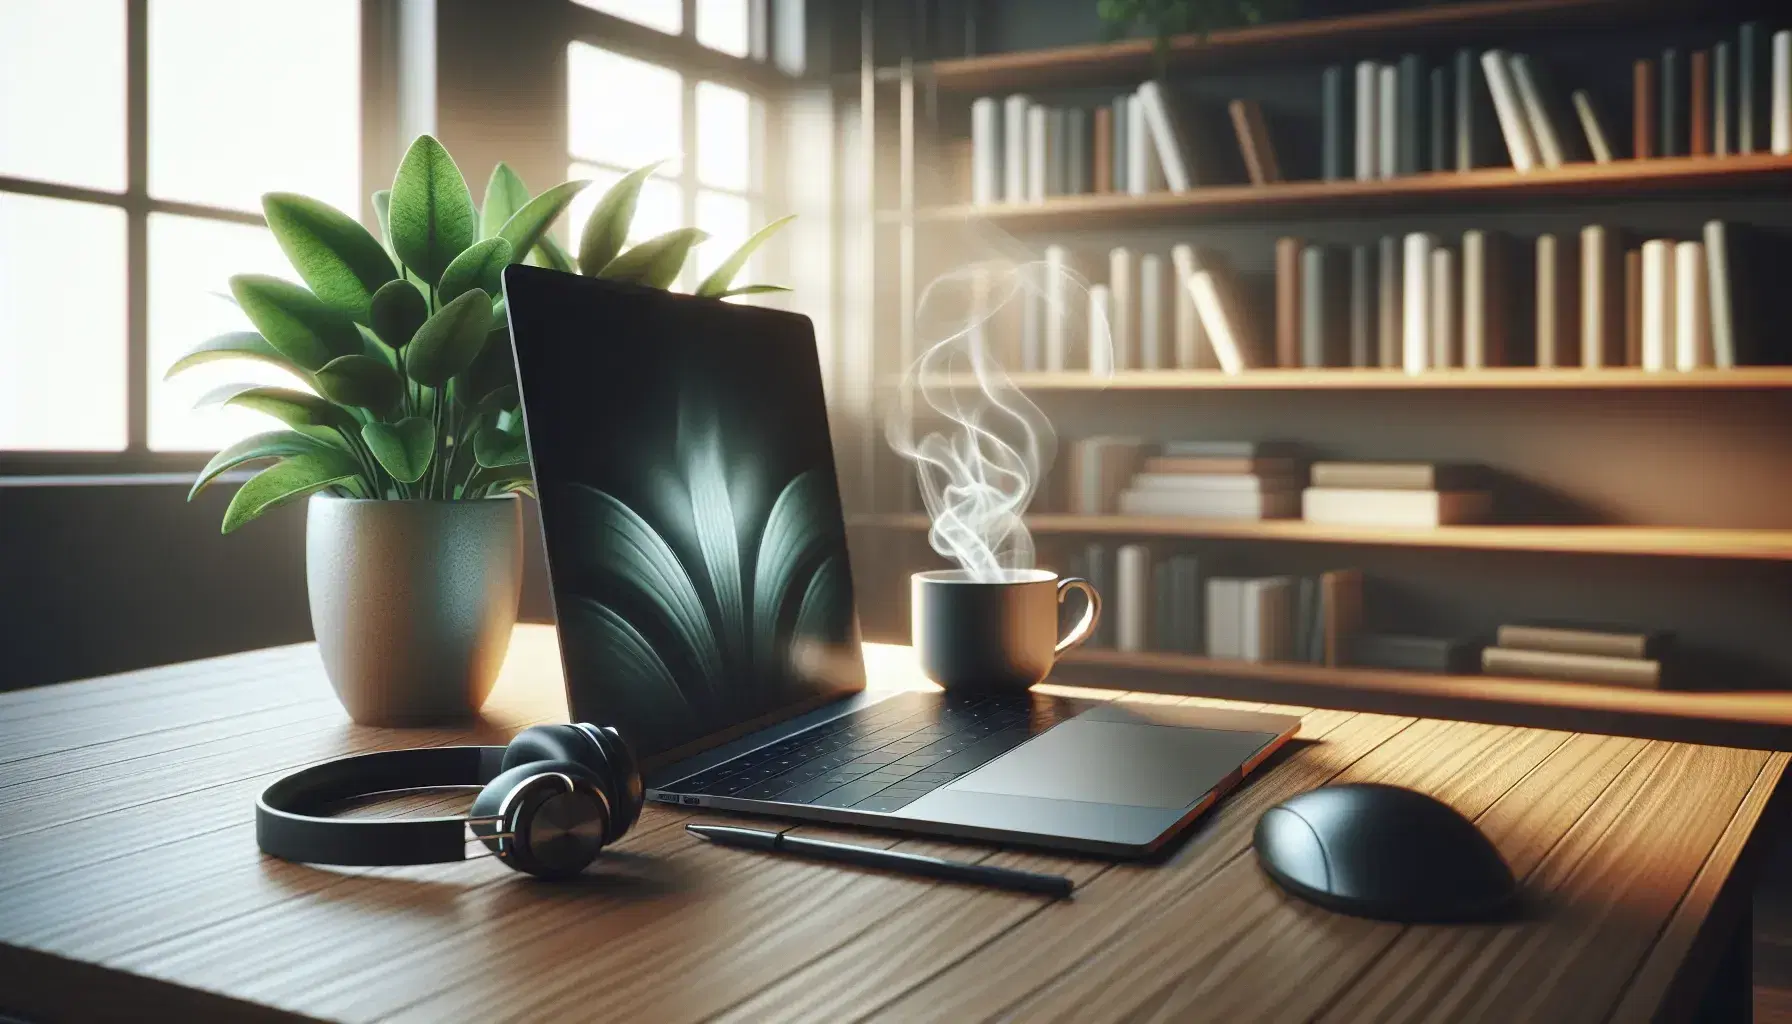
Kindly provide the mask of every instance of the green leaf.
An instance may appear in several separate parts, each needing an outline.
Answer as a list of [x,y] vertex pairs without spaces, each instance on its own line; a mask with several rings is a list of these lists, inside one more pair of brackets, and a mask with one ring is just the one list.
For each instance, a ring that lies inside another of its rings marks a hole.
[[318,390],[326,398],[341,405],[356,406],[381,414],[390,411],[403,396],[404,383],[393,368],[378,358],[361,354],[338,357],[318,370],[315,375]]
[[428,285],[435,286],[452,260],[473,243],[477,230],[477,218],[465,180],[447,152],[434,137],[420,134],[403,158],[392,187],[390,227],[394,248],[401,260]]
[[636,210],[639,194],[647,177],[665,161],[659,161],[630,172],[605,192],[586,223],[580,237],[578,263],[581,272],[588,276],[597,276],[621,252]]
[[244,463],[263,459],[305,454],[323,450],[328,446],[308,436],[289,430],[281,430],[256,434],[238,441],[215,454],[201,472],[189,492],[189,502],[214,481],[219,475]]
[[229,504],[223,519],[222,532],[228,534],[266,511],[323,489],[359,478],[361,471],[354,459],[345,453],[332,449],[321,449],[315,452],[292,456],[263,470],[240,487]]
[[519,261],[530,252],[545,235],[550,226],[559,218],[576,195],[590,183],[586,180],[575,180],[561,183],[536,196],[510,217],[499,232],[499,236],[510,242],[514,260]]
[[493,469],[525,464],[529,461],[525,437],[508,433],[489,425],[481,428],[474,437],[474,451],[477,462],[482,468]]
[[314,371],[335,357],[361,351],[362,343],[354,322],[349,316],[326,305],[302,286],[271,276],[243,274],[230,278],[231,291],[242,309],[269,345],[303,369]]
[[486,468],[482,467],[472,474],[463,492],[469,496],[486,492],[489,488],[492,493],[505,491],[516,485],[531,486],[534,478],[527,464],[495,468]]
[[609,262],[597,276],[663,289],[669,287],[677,278],[692,247],[709,237],[706,232],[695,228],[680,228],[640,243]]
[[460,375],[457,385],[457,392],[467,403],[476,403],[504,387],[514,387],[517,381],[513,354],[507,327],[500,326],[488,333],[485,345],[472,365]]
[[360,223],[322,202],[295,194],[274,192],[263,195],[263,206],[268,226],[296,271],[319,300],[367,324],[372,296],[376,290],[399,275],[381,244]]
[[358,429],[360,424],[347,410],[319,396],[281,387],[261,385],[227,384],[208,392],[196,403],[197,407],[218,406],[232,406],[250,409],[270,415],[295,428],[313,428]]
[[484,349],[491,321],[490,298],[482,289],[473,287],[440,309],[418,329],[410,344],[405,367],[412,380],[429,387],[439,387],[471,365]]
[[544,235],[531,253],[531,264],[567,273],[577,273],[578,269],[571,255],[550,235]]
[[700,297],[721,297],[729,292],[729,286],[755,250],[786,224],[796,217],[792,214],[776,220],[766,225],[748,239],[699,285],[694,294]]
[[257,361],[277,366],[305,377],[305,372],[268,343],[259,333],[252,331],[238,331],[224,334],[209,339],[175,361],[164,374],[164,381],[193,366],[214,361],[240,359]]
[[771,293],[790,292],[791,288],[778,285],[754,284],[729,289],[714,297],[721,298],[726,298],[735,296]]
[[496,236],[507,220],[529,202],[529,193],[523,181],[507,163],[501,161],[494,167],[488,182],[480,215],[480,238],[487,239]]
[[494,237],[475,243],[459,255],[444,272],[436,293],[438,303],[450,302],[471,288],[480,288],[490,295],[502,293],[501,275],[503,268],[511,262],[511,245],[504,237]]
[[381,466],[396,479],[405,484],[418,482],[427,471],[435,453],[436,437],[431,423],[426,417],[412,416],[393,424],[369,423],[362,428],[362,438]]
[[384,285],[375,293],[371,305],[371,326],[383,342],[395,350],[408,344],[418,329],[428,318],[428,301],[416,286],[405,280],[396,280]]

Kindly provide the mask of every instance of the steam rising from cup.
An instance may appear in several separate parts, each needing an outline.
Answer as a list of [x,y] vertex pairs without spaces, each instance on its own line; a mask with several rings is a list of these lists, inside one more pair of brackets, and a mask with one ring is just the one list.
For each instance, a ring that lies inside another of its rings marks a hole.
[[1072,354],[1097,377],[1112,376],[1111,340],[1104,308],[1087,304],[1087,283],[1072,270],[1043,262],[985,260],[942,273],[923,289],[916,305],[915,332],[921,353],[903,374],[885,427],[890,448],[913,462],[930,523],[930,546],[979,581],[1001,580],[1012,570],[1034,567],[1036,549],[1023,517],[1055,457],[1057,437],[1048,418],[1016,385],[997,353],[1000,341],[1013,341],[1023,318],[1035,318],[1036,340],[1049,336],[1063,340],[1063,347],[1043,356],[1054,370]]

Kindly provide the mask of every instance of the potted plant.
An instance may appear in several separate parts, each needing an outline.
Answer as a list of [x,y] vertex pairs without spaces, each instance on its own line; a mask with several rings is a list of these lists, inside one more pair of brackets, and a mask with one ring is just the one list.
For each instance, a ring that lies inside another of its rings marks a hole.
[[[307,578],[314,631],[332,684],[351,717],[362,724],[395,725],[465,718],[483,705],[503,660],[517,612],[522,572],[520,495],[532,489],[500,278],[503,267],[518,260],[665,289],[676,280],[692,248],[707,236],[695,228],[679,229],[623,249],[640,190],[655,164],[627,175],[604,195],[581,232],[576,257],[547,233],[587,181],[565,181],[533,197],[508,165],[497,165],[478,209],[459,170],[437,139],[421,135],[404,156],[391,189],[374,193],[382,239],[342,212],[303,196],[273,192],[262,198],[267,223],[304,285],[261,275],[236,275],[229,290],[254,329],[211,338],[173,364],[169,376],[216,359],[255,360],[283,367],[308,389],[234,384],[211,391],[199,404],[252,408],[284,423],[284,428],[246,438],[219,452],[198,475],[189,499],[233,467],[274,460],[238,488],[225,513],[221,530],[228,534],[270,509],[308,496]],[[730,287],[746,260],[789,217],[764,227],[700,284],[696,294],[714,298],[784,289],[762,285]]]

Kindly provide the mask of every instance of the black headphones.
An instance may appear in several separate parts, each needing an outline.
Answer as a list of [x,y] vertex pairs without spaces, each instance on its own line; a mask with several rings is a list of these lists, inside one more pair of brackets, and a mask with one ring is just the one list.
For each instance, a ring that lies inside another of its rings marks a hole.
[[[563,878],[578,874],[610,843],[622,837],[637,820],[643,804],[643,785],[634,754],[613,727],[575,724],[536,726],[519,733],[506,747],[484,746],[421,748],[348,756],[298,771],[268,786],[256,802],[256,838],[262,852],[291,861],[333,865],[386,866],[451,862],[466,859],[467,829],[513,869],[544,878]],[[483,786],[467,816],[400,819],[348,819],[317,816],[331,804],[352,798],[402,790]]]

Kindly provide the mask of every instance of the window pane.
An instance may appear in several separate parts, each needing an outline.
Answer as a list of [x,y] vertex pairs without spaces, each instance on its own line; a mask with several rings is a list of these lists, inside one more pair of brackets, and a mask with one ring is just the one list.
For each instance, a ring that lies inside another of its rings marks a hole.
[[740,57],[750,57],[749,17],[748,0],[698,0],[697,13],[697,37],[700,44]]
[[154,213],[148,220],[149,446],[158,450],[216,450],[248,434],[279,428],[279,424],[264,415],[238,409],[193,410],[193,402],[217,385],[236,382],[277,384],[301,388],[305,386],[286,371],[257,362],[236,361],[202,364],[165,382],[162,378],[170,364],[206,339],[225,332],[252,329],[239,309],[216,293],[228,294],[228,279],[236,273],[263,273],[291,279],[295,276],[271,234],[263,227]]
[[[647,239],[682,226],[682,205],[679,187],[676,182],[655,178],[644,181],[627,239],[630,244]],[[567,224],[568,239],[575,254],[578,240],[592,211],[605,192],[624,176],[622,172],[574,162],[568,170],[569,179],[590,179],[592,183],[577,196],[570,206]]]
[[704,81],[696,86],[696,104],[698,133],[697,162],[699,179],[705,184],[738,191],[748,191],[751,186],[752,151],[751,140],[759,105],[744,92]]
[[126,230],[123,210],[92,204],[0,193],[0,449],[75,450],[121,450],[127,445],[126,298]]
[[574,0],[580,5],[630,20],[660,31],[674,34],[681,33],[683,29],[682,0]]
[[5,0],[0,3],[0,174],[119,191],[126,187],[125,9],[123,0],[57,0],[53,3],[28,0]]
[[682,92],[680,75],[670,69],[625,57],[581,43],[569,44],[569,70],[568,137],[571,157],[631,169],[665,158],[669,160],[657,173],[669,176],[678,175],[682,132]]
[[[752,211],[750,202],[743,197],[707,191],[699,191],[696,205],[696,225],[712,236],[694,251],[699,281],[711,272],[746,240],[752,229],[750,225]],[[733,282],[734,286],[760,282],[750,280],[757,269],[757,256],[751,258]]]
[[158,197],[253,211],[260,210],[260,194],[274,190],[300,192],[351,213],[359,209],[360,61],[359,30],[360,4],[355,0],[150,0],[148,26],[149,189]]

